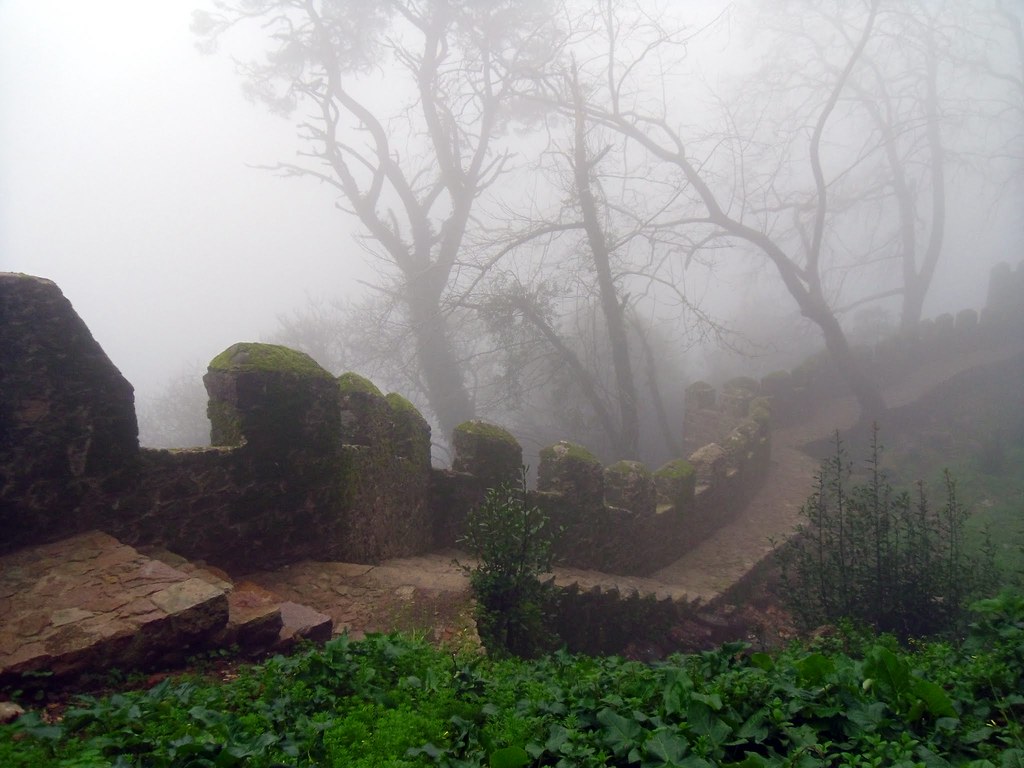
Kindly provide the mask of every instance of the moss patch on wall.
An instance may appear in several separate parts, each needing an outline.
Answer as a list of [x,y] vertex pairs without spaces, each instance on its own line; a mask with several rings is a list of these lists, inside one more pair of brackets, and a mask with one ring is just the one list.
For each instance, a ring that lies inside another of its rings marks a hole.
[[210,371],[261,371],[290,372],[307,376],[334,378],[308,355],[281,345],[247,342],[240,342],[231,346],[215,357],[209,364]]
[[471,420],[462,423],[455,428],[456,436],[460,433],[476,437],[480,437],[488,440],[499,441],[518,447],[518,442],[512,434],[503,428],[480,420]]
[[210,399],[207,408],[207,414],[211,424],[211,442],[213,446],[231,447],[240,445],[243,440],[241,424],[238,412],[233,404],[220,400]]
[[666,463],[654,473],[654,480],[660,502],[671,505],[680,513],[686,510],[691,504],[694,498],[696,483],[696,471],[693,465],[687,460],[680,458]]
[[590,464],[600,465],[599,459],[592,454],[589,450],[577,444],[566,441],[562,441],[552,446],[549,446],[541,450],[540,455],[541,462],[550,461],[556,461],[561,459],[575,461]]
[[414,417],[421,420],[423,419],[422,415],[416,407],[407,399],[397,393],[394,392],[386,394],[385,399],[394,414],[399,416],[408,417]]
[[368,379],[354,372],[346,372],[337,378],[339,389],[343,395],[356,392],[375,395],[381,397],[383,396],[380,390]]
[[725,382],[723,386],[723,390],[744,390],[748,392],[755,393],[759,392],[759,383],[754,379],[750,377],[741,376],[735,377]]
[[695,470],[692,464],[686,460],[681,458],[666,463],[654,473],[655,478],[674,481],[684,481],[695,477]]
[[749,418],[755,422],[763,429],[769,426],[771,419],[771,402],[770,398],[764,397],[759,397],[751,401],[749,408]]

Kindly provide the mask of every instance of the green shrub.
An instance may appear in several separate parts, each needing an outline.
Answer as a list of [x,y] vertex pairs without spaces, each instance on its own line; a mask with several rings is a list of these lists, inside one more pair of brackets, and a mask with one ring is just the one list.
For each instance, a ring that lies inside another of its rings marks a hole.
[[554,638],[546,621],[554,605],[555,591],[552,582],[542,582],[540,577],[551,571],[553,539],[550,521],[543,511],[527,502],[525,466],[517,483],[505,483],[488,491],[484,501],[467,515],[465,534],[458,540],[477,560],[476,566],[461,565],[468,574],[477,603],[476,620],[481,640],[489,652],[499,655],[510,654],[523,657],[531,657],[551,648]]
[[955,481],[945,473],[946,503],[937,511],[930,503],[920,482],[914,495],[893,489],[880,466],[881,452],[876,426],[872,437],[870,454],[866,462],[867,481],[860,485],[851,485],[852,466],[837,433],[834,454],[823,462],[815,478],[816,490],[801,509],[802,521],[793,540],[779,552],[783,596],[807,628],[850,618],[905,640],[911,637],[962,633],[968,603],[995,585],[994,560],[990,546],[978,554],[967,553],[962,540],[967,513],[957,498]]

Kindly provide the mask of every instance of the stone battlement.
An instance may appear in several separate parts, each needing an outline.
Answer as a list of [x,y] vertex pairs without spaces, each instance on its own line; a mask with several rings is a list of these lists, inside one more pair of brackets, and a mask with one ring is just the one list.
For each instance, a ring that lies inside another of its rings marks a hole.
[[[55,284],[36,277],[0,274],[3,436],[0,448],[0,554],[98,529],[134,546],[158,546],[236,573],[308,559],[374,563],[454,545],[468,510],[480,502],[487,488],[519,476],[522,448],[506,430],[481,422],[467,422],[455,431],[453,469],[441,471],[430,466],[430,427],[415,407],[397,393],[384,395],[369,381],[351,372],[335,378],[305,354],[273,344],[235,343],[211,361],[205,380],[213,447],[174,451],[139,448],[132,387],[109,360]],[[654,473],[631,461],[603,468],[585,449],[562,442],[543,451],[537,500],[566,531],[561,553],[567,564],[624,573],[645,573],[671,562],[727,516],[727,509],[738,505],[768,458],[767,417],[738,423],[720,447],[669,463]]]
[[[0,275],[0,554],[98,529],[134,546],[159,546],[237,573],[310,559],[373,563],[453,546],[469,509],[480,502],[487,488],[518,476],[523,451],[512,434],[481,421],[462,424],[453,435],[454,460],[450,470],[430,467],[430,427],[413,405],[396,393],[386,395],[354,372],[334,377],[305,354],[272,344],[235,343],[211,361],[206,376],[213,447],[164,451],[139,447],[132,387],[114,367],[55,283],[27,275]],[[818,354],[793,370],[755,379],[733,379],[717,391],[700,381],[688,388],[684,430],[687,454],[653,471],[634,461],[603,466],[585,448],[562,441],[541,451],[536,501],[564,531],[558,554],[566,565],[632,575],[646,575],[676,560],[736,514],[759,485],[771,458],[771,421],[793,419],[805,405],[836,395],[839,384],[828,360]],[[987,308],[936,318],[862,353],[880,381],[893,380],[926,357],[1016,338],[1024,319],[1024,268],[995,270]]]

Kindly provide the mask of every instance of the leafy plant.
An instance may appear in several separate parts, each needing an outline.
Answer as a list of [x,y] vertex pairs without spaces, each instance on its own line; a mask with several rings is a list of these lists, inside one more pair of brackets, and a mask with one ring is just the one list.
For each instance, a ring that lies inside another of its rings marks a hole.
[[815,477],[816,491],[801,509],[803,520],[794,539],[779,552],[783,596],[808,628],[847,619],[868,624],[877,631],[892,633],[903,639],[963,631],[967,604],[994,585],[995,565],[991,547],[973,555],[964,548],[964,526],[967,514],[956,493],[956,483],[947,471],[944,476],[946,500],[939,510],[930,505],[922,483],[918,483],[915,495],[893,489],[882,470],[877,425],[873,430],[870,453],[866,462],[867,482],[851,486],[852,466],[837,432],[834,454],[825,460]]
[[459,564],[468,573],[477,604],[476,618],[480,637],[489,652],[529,657],[550,649],[555,638],[549,627],[548,617],[554,606],[555,594],[553,583],[541,581],[541,576],[551,571],[553,539],[552,527],[546,514],[535,505],[529,503],[526,485],[527,468],[523,467],[518,482],[503,484],[488,491],[483,502],[467,515],[465,533],[458,541],[478,560],[474,566]]
[[408,636],[370,636],[356,643],[341,637],[322,647],[238,670],[238,677],[223,684],[200,678],[167,679],[149,690],[78,700],[56,724],[31,711],[13,724],[0,726],[0,765],[18,768],[145,768],[366,766],[472,768],[615,766],[622,768],[735,768],[968,766],[972,768],[1020,768],[1024,761],[1024,596],[1010,592],[975,604],[975,620],[963,645],[932,641],[904,649],[891,637],[858,635],[849,652],[829,649],[825,640],[771,654],[750,652],[741,642],[649,665],[617,658],[595,658],[558,652],[534,660],[450,655]]

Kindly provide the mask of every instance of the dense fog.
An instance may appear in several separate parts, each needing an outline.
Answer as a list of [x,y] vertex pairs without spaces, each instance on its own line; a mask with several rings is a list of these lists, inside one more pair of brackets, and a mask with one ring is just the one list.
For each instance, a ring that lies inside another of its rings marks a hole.
[[136,391],[144,444],[184,444],[203,440],[201,373],[207,361],[233,342],[263,340],[301,348],[334,373],[354,369],[411,398],[433,422],[437,443],[463,418],[482,417],[509,425],[528,448],[565,436],[593,446],[604,457],[658,460],[677,451],[682,391],[692,380],[765,375],[827,345],[865,411],[875,406],[872,384],[844,362],[850,346],[869,344],[936,314],[983,305],[992,265],[1021,260],[1024,100],[1023,7],[1015,2],[618,2],[314,3],[309,6],[271,0],[226,3],[5,0],[0,15],[0,269],[49,277],[59,285]]

